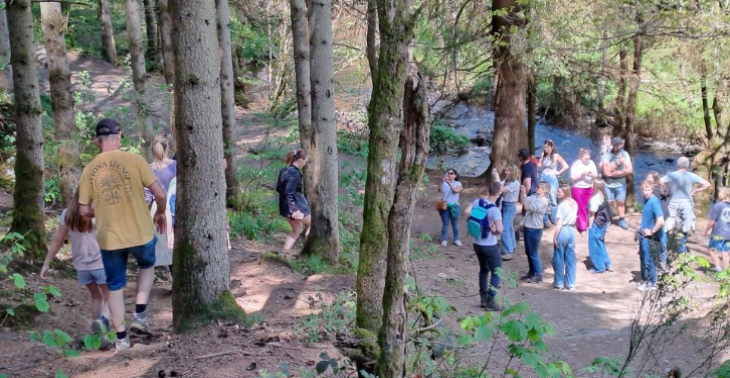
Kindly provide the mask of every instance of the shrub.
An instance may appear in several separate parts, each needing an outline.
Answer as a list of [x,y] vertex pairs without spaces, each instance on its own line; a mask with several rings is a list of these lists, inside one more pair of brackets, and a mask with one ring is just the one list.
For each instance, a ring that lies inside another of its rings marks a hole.
[[440,120],[434,120],[432,123],[430,133],[430,140],[429,142],[431,151],[442,154],[454,151],[462,151],[468,146],[469,140],[466,136],[456,133],[454,129],[450,127]]

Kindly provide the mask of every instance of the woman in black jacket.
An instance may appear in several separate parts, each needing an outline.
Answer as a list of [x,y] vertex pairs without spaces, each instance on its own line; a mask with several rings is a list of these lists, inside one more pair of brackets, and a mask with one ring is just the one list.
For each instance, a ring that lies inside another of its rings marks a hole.
[[297,149],[287,154],[285,158],[285,162],[287,166],[280,171],[277,183],[277,191],[279,194],[279,208],[280,214],[288,220],[293,230],[286,238],[284,246],[280,253],[284,257],[289,255],[293,246],[306,226],[305,238],[308,235],[311,222],[311,211],[307,200],[303,194],[303,187],[301,169],[308,163],[308,155],[305,150]]

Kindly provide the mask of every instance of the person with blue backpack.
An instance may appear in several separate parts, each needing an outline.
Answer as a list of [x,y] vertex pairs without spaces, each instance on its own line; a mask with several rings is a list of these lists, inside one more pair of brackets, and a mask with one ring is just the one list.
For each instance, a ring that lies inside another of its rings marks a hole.
[[474,240],[473,247],[479,262],[479,284],[481,307],[489,311],[502,311],[502,307],[495,300],[501,281],[500,274],[502,259],[498,237],[503,231],[502,216],[500,209],[496,205],[496,201],[502,190],[501,182],[496,181],[489,184],[489,197],[476,199],[472,204],[470,216],[467,222],[468,233]]

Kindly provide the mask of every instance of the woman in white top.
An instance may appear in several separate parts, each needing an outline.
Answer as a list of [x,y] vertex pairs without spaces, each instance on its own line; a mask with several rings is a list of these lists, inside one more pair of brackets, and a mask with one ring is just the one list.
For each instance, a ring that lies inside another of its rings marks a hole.
[[[536,195],[528,197],[525,201],[526,212],[524,225],[525,245],[525,250],[528,258],[529,272],[524,276],[521,279],[530,283],[537,283],[542,282],[542,267],[539,253],[539,249],[544,227],[543,219],[549,203],[548,198],[550,186],[547,182],[539,182]],[[521,186],[521,192],[524,197],[527,191],[525,187]]]
[[[543,153],[538,162],[537,166],[540,171],[540,181],[548,182],[551,186],[549,195],[550,203],[550,222],[556,225],[557,199],[557,194],[559,183],[558,177],[564,172],[568,170],[569,166],[562,156],[557,153],[557,149],[553,141],[549,139],[544,141]],[[544,222],[547,226],[547,213]]]
[[447,241],[449,224],[451,224],[453,232],[454,244],[458,246],[462,246],[459,236],[458,222],[461,210],[459,203],[459,194],[463,189],[462,185],[458,180],[458,172],[454,169],[448,169],[438,190],[441,195],[441,199],[446,202],[447,207],[446,210],[439,210],[442,221],[441,242],[441,246],[447,246]]
[[501,237],[501,252],[503,260],[511,260],[515,251],[516,245],[514,222],[517,212],[517,208],[516,204],[518,200],[520,189],[519,175],[520,173],[515,164],[511,164],[503,169],[502,174],[504,180],[500,180],[500,176],[495,168],[492,172],[493,180],[500,181],[502,185],[501,194],[501,211],[503,223],[503,231]]
[[564,184],[558,188],[558,196],[560,203],[558,207],[556,216],[557,222],[553,239],[554,249],[552,264],[555,273],[553,287],[557,289],[561,289],[566,288],[571,291],[575,290],[576,284],[576,266],[575,243],[575,226],[577,218],[578,206],[576,202],[571,196],[571,189],[570,185]]
[[577,230],[582,234],[588,229],[588,203],[592,195],[593,179],[598,176],[596,165],[591,159],[591,150],[582,148],[579,151],[579,160],[572,164],[570,172],[572,184],[572,198],[578,203],[578,213],[576,225]]

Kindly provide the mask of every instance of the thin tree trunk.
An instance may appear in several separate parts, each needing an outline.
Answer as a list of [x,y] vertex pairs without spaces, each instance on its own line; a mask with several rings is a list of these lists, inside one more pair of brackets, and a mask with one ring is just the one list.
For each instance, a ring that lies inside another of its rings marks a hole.
[[[295,75],[298,116],[298,124],[301,148],[309,152],[313,151],[312,142],[313,136],[311,98],[310,53],[310,48],[309,44],[310,36],[307,13],[307,5],[305,0],[290,0]],[[316,194],[313,167],[309,165],[304,167],[304,192],[310,202],[316,202]]]
[[371,77],[377,70],[379,43],[378,38],[378,21],[377,0],[368,0],[367,19],[366,53],[370,68]]
[[409,259],[409,246],[411,226],[419,185],[424,172],[429,150],[429,132],[430,124],[426,86],[424,82],[409,76],[405,86],[404,103],[405,124],[400,137],[401,157],[398,179],[395,190],[395,196],[388,220],[388,240],[387,269],[383,302],[383,324],[379,334],[381,357],[379,361],[379,376],[385,378],[400,378],[404,376],[406,359],[406,347],[408,335],[407,308],[404,295],[407,275],[407,263]]
[[30,0],[14,0],[6,2],[14,87],[14,111],[17,130],[16,138],[15,187],[13,194],[13,217],[10,231],[24,235],[24,243],[27,248],[24,256],[26,260],[38,262],[42,261],[46,252],[43,204],[44,198],[44,158],[43,149],[44,139],[41,121],[41,108],[38,77],[33,40],[33,20]]
[[77,139],[75,135],[77,128],[75,123],[74,104],[71,86],[71,72],[67,64],[66,51],[66,43],[64,34],[65,22],[61,9],[61,3],[40,3],[41,20],[48,63],[49,79],[55,125],[55,139],[58,146],[57,162],[60,180],[60,187],[64,205],[68,206],[74,198],[74,194],[78,185],[81,172]]
[[[626,118],[626,124],[624,132],[625,145],[624,148],[633,157],[633,139],[635,136],[635,121],[637,100],[641,77],[641,64],[643,51],[642,40],[642,35],[638,33],[634,36],[634,55],[632,75],[627,105]],[[627,195],[626,204],[627,208],[633,208],[634,204],[635,191],[634,184],[634,179],[633,175],[627,175]]]
[[99,5],[99,17],[102,27],[101,31],[102,35],[102,45],[101,49],[103,59],[114,65],[118,65],[118,59],[114,34],[111,17],[111,14],[109,6],[109,0],[99,0],[98,7]]
[[[604,102],[606,95],[606,69],[608,61],[607,48],[605,41],[601,47],[602,51],[601,68],[599,82],[599,86],[597,95],[598,109],[598,113],[596,118],[596,122],[597,126],[602,127],[606,125],[606,111]],[[604,32],[604,39],[607,38],[607,33]]]
[[628,53],[625,47],[621,47],[619,54],[620,63],[619,70],[619,75],[618,91],[615,108],[616,118],[613,133],[615,135],[622,135],[624,131],[626,114],[625,106],[626,100],[627,81],[628,71]]
[[313,174],[316,198],[312,203],[311,230],[301,253],[307,255],[315,254],[323,256],[330,264],[338,264],[339,258],[338,181],[338,158],[336,120],[332,33],[332,0],[313,0],[311,13],[312,23],[310,42],[311,59],[310,63],[312,135],[311,143],[312,149],[309,153]]
[[535,91],[536,91],[535,79],[533,76],[528,82],[527,94],[528,98],[528,107],[527,111],[528,123],[528,143],[530,154],[533,155],[535,154],[535,148],[536,144],[535,135],[536,125],[537,99]]
[[154,132],[149,115],[152,104],[147,87],[147,74],[145,58],[143,51],[143,41],[141,25],[141,14],[138,0],[125,0],[126,8],[126,12],[127,28],[129,36],[129,47],[131,58],[131,65],[133,77],[133,81],[136,97],[136,104],[137,120],[142,141],[142,148],[147,159],[150,160],[151,155],[150,150],[150,144],[154,136]]
[[176,94],[178,104],[176,120],[180,125],[176,129],[178,144],[178,200],[175,234],[173,297],[173,325],[176,332],[188,330],[222,317],[240,319],[246,315],[236,303],[229,290],[229,265],[226,241],[225,178],[221,161],[223,157],[221,102],[219,47],[216,26],[216,11],[214,2],[201,2],[197,0],[177,0],[172,2],[171,17],[176,26],[173,36],[173,45],[176,58]]
[[703,113],[703,118],[705,126],[706,131],[706,135],[708,142],[711,140],[714,134],[712,126],[712,122],[710,114],[710,110],[708,96],[708,91],[706,81],[706,73],[703,72],[700,79],[701,89],[701,93]]
[[402,128],[403,91],[407,75],[408,49],[413,39],[412,19],[409,2],[401,0],[378,0],[378,10],[380,37],[380,44],[378,68],[373,78],[373,90],[369,108],[368,126],[370,131],[367,175],[357,279],[357,308],[356,323],[358,327],[377,334],[381,327],[383,315],[382,303],[388,246],[387,233],[388,217],[393,201],[393,193],[396,177],[395,167],[399,136]]
[[172,35],[172,24],[169,9],[168,0],[157,0],[157,4],[159,28],[161,48],[163,64],[163,73],[167,84],[171,86],[174,82],[175,64],[171,37]]
[[218,39],[221,65],[220,70],[221,103],[222,119],[222,131],[224,151],[224,157],[227,163],[225,171],[226,187],[226,196],[227,200],[235,199],[238,195],[238,183],[235,176],[236,168],[235,162],[236,154],[236,146],[235,131],[236,121],[235,114],[234,81],[231,47],[230,22],[228,0],[216,0],[216,7],[218,22]]
[[11,52],[9,40],[7,17],[5,8],[0,9],[0,67],[5,67],[3,70],[3,76],[0,80],[3,80],[0,84],[4,88],[9,92],[13,90],[12,83],[12,67],[10,64],[11,56]]
[[523,9],[516,0],[493,0],[492,7],[495,11],[507,11],[508,15],[495,16],[493,20],[493,33],[498,42],[494,44],[494,62],[495,70],[499,75],[496,91],[494,111],[494,134],[490,158],[491,162],[487,173],[496,167],[503,167],[512,162],[516,162],[516,152],[528,143],[525,131],[526,101],[526,91],[527,85],[525,76],[524,67],[519,57],[513,54],[510,46],[513,27],[521,27],[525,23],[517,14]]
[[152,62],[152,70],[154,71],[158,70],[162,59],[158,45],[158,32],[156,16],[156,7],[155,0],[144,0],[144,9],[146,29],[147,47],[147,58]]
[[725,81],[721,80],[718,84],[714,95],[712,108],[716,126],[717,130],[716,130],[715,134],[719,135],[720,131],[719,130],[723,124],[723,119],[722,114],[724,109],[723,107],[723,103],[725,100]]

